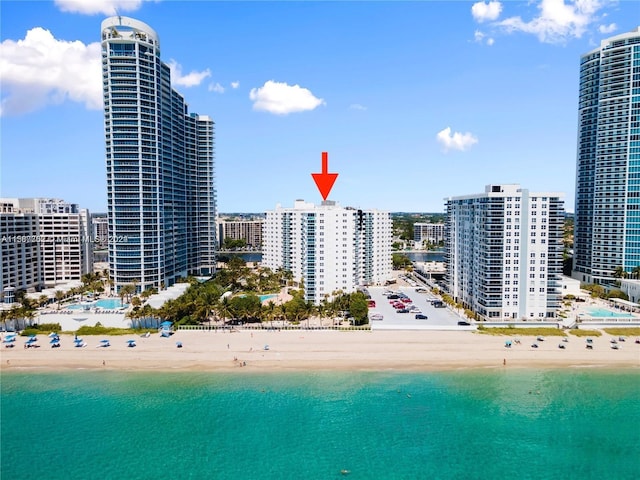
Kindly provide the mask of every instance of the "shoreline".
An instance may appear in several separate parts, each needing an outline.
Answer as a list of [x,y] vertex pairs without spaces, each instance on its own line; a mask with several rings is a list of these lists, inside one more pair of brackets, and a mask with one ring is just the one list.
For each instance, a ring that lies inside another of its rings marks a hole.
[[[39,348],[23,348],[25,338],[19,337],[14,348],[2,348],[0,372],[19,371],[60,371],[84,369],[97,370],[171,372],[175,371],[260,372],[348,371],[376,371],[407,372],[501,368],[593,368],[640,369],[640,346],[633,338],[619,344],[619,350],[611,349],[610,335],[593,338],[593,350],[586,349],[584,338],[570,337],[563,350],[559,348],[560,338],[550,337],[539,343],[532,337],[520,335],[521,343],[505,348],[506,336],[485,335],[473,332],[433,331],[261,331],[240,330],[233,332],[197,331],[179,331],[167,339],[155,333],[148,338],[133,336],[84,336],[87,347],[75,348],[72,335],[61,335],[59,348],[51,349],[46,336],[40,337]],[[97,347],[104,338],[109,340],[110,347]],[[137,346],[129,349],[126,342],[135,338]],[[178,349],[175,342],[181,342],[183,347]],[[535,342],[539,348],[530,347]]]

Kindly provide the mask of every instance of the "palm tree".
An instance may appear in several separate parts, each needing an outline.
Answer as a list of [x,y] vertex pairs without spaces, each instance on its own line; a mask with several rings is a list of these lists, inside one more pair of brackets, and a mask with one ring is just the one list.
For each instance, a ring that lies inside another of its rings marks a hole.
[[640,266],[635,266],[637,267],[634,267],[631,273],[634,277],[634,278],[639,279],[640,277]]
[[626,277],[626,273],[623,267],[621,266],[617,266],[614,270],[613,274],[614,278],[624,278]]
[[49,301],[49,297],[47,295],[43,294],[39,296],[38,302],[41,307],[45,306],[48,302]]
[[222,296],[219,302],[218,313],[222,319],[224,325],[226,322],[226,318],[230,316],[231,312],[231,307],[230,302],[228,296]]
[[264,309],[267,321],[270,321],[271,325],[271,328],[273,328],[273,321],[276,314],[276,305],[273,301],[269,301]]
[[59,311],[61,301],[65,298],[65,294],[61,291],[60,290],[56,290],[55,293],[55,297],[57,304],[57,308]]
[[306,301],[304,305],[303,314],[306,317],[307,321],[307,330],[309,327],[309,321],[311,316],[313,316],[316,311],[316,308],[313,302],[309,301]]

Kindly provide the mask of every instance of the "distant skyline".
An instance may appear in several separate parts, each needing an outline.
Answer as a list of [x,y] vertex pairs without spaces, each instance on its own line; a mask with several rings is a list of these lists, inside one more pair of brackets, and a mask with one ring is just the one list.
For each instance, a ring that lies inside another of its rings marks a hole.
[[297,198],[318,204],[322,199],[310,174],[321,171],[321,151],[329,152],[329,171],[340,174],[328,199],[346,206],[402,212],[443,212],[446,197],[480,193],[487,184],[516,183],[529,190],[563,193],[567,212],[574,212],[578,92],[580,56],[599,46],[601,40],[636,28],[640,14],[637,1],[549,0],[523,2],[245,2],[109,0],[4,1],[0,2],[0,117],[1,195],[5,197],[57,197],[99,213],[107,210],[100,49],[100,21],[116,13],[144,21],[159,34],[163,61],[171,66],[173,86],[186,98],[190,111],[211,116],[216,123],[216,182],[219,213],[264,212],[279,203],[288,208]]

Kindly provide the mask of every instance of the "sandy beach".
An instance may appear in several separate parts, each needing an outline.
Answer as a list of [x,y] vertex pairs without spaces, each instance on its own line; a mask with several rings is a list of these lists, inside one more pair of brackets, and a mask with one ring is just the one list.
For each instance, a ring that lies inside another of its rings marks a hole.
[[[586,349],[586,339],[569,335],[564,349],[559,349],[560,337],[548,337],[532,349],[535,337],[520,335],[521,343],[506,349],[505,342],[509,337],[488,335],[466,331],[336,331],[330,330],[268,331],[237,330],[232,332],[212,331],[179,331],[166,339],[153,332],[147,339],[137,336],[84,337],[87,347],[76,348],[70,335],[61,335],[61,347],[53,349],[44,335],[39,340],[40,348],[23,348],[25,338],[18,337],[14,348],[2,348],[0,371],[28,369],[99,369],[171,371],[180,370],[225,371],[238,369],[244,371],[327,370],[392,370],[407,371],[478,368],[540,368],[569,367],[640,368],[640,346],[632,337],[618,344],[620,349],[612,350],[610,341],[613,337],[607,334],[593,339],[593,349]],[[109,338],[110,346],[105,348],[98,346],[104,338]],[[135,338],[137,347],[129,348],[126,341]],[[183,347],[178,349],[175,342],[181,342]]]

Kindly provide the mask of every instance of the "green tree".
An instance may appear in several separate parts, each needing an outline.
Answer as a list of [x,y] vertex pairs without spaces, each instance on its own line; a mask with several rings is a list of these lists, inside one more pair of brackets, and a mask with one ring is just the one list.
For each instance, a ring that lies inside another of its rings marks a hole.
[[59,310],[61,305],[60,305],[65,296],[64,292],[60,291],[61,290],[56,290],[54,295],[57,303],[57,309]]
[[626,277],[626,273],[623,267],[621,266],[617,266],[614,270],[613,274],[614,278],[624,278]]
[[43,294],[39,296],[38,302],[41,307],[45,306],[49,301],[49,297],[48,296]]
[[412,265],[412,263],[408,256],[407,256],[403,254],[393,253],[392,256],[392,261],[393,269],[400,269],[405,268]]
[[368,308],[367,299],[363,292],[353,292],[350,297],[349,307],[349,311],[352,316],[354,320],[354,325],[362,325],[368,323]]

